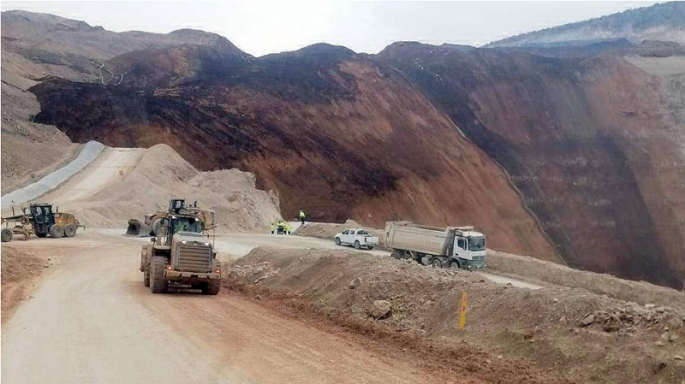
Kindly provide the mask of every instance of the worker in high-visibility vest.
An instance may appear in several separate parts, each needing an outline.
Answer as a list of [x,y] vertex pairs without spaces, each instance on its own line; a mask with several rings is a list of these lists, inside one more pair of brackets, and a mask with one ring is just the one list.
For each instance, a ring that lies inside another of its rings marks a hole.
[[304,212],[303,209],[300,209],[299,214],[299,218],[301,222],[301,223],[303,226],[305,221],[305,217],[306,217]]

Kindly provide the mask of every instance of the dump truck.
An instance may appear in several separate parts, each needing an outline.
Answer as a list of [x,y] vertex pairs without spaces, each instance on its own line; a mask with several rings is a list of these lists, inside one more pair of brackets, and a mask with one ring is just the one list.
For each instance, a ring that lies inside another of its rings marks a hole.
[[[203,294],[214,295],[219,293],[221,286],[221,264],[217,257],[214,247],[213,231],[215,227],[214,211],[197,208],[197,202],[192,206],[186,206],[184,199],[172,199],[169,203],[169,208],[165,215],[161,217],[154,237],[151,239],[151,243],[142,247],[141,254],[140,271],[144,273],[143,281],[145,286],[150,288],[152,293],[166,293],[171,285],[201,290]],[[212,236],[210,240],[209,230],[212,230]]]
[[[39,237],[47,237],[48,235],[52,238],[71,237],[75,236],[78,228],[81,227],[85,229],[85,226],[81,225],[74,215],[70,213],[60,212],[56,206],[53,210],[53,204],[43,203],[35,203],[28,206],[28,213],[26,207],[21,208],[22,214],[2,218],[2,223],[5,227],[1,231],[0,237],[2,242],[8,242],[12,240],[15,235],[22,235],[26,241],[32,233]],[[10,229],[10,224],[14,225]]]
[[462,227],[438,227],[419,225],[409,222],[386,222],[386,235],[385,244],[387,248],[392,249],[392,256],[398,259],[412,259],[424,265],[445,268],[482,269],[486,266],[485,258],[486,252],[486,238],[484,234],[474,231],[472,226]]

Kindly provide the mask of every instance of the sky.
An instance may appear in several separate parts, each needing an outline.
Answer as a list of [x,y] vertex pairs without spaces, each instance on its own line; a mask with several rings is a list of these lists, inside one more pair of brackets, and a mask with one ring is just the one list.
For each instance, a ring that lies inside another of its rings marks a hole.
[[478,46],[514,35],[651,5],[657,2],[636,2],[618,1],[596,2],[338,2],[331,1],[229,2],[153,2],[111,2],[107,1],[73,2],[66,1],[34,2],[1,1],[0,6],[1,11],[17,9],[47,13],[79,20],[117,32],[133,30],[161,33],[165,33],[182,28],[192,28],[217,33],[227,38],[242,50],[256,56],[298,49],[311,44],[323,42],[345,46],[357,52],[376,53],[395,41],[417,41],[429,44],[451,43]]

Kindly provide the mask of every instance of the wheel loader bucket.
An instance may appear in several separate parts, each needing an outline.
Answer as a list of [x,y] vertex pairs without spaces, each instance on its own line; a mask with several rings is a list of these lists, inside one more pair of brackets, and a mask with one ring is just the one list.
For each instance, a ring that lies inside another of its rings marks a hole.
[[130,219],[128,222],[128,227],[125,235],[128,236],[136,237],[149,236],[149,229],[138,220],[136,219]]

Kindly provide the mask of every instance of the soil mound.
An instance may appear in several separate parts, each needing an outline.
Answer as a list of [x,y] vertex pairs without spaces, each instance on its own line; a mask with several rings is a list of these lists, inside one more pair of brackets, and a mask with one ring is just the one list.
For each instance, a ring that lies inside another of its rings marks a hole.
[[[644,306],[595,294],[582,289],[555,286],[533,291],[491,283],[476,273],[428,268],[398,260],[343,251],[295,250],[258,248],[229,267],[229,281],[262,287],[269,292],[282,292],[306,299],[318,308],[321,313],[346,313],[366,322],[384,326],[396,333],[418,335],[458,345],[465,342],[480,346],[499,358],[527,360],[541,368],[578,382],[614,383],[623,382],[665,382],[678,383],[685,378],[685,364],[677,357],[682,357],[685,314],[682,310],[650,304]],[[468,295],[465,331],[458,331],[460,299],[465,291]],[[387,309],[383,301],[390,303],[390,312],[377,317],[378,308]]]
[[[90,227],[125,227],[129,218],[141,219],[148,213],[166,209],[170,198],[185,198],[191,203],[197,200],[199,206],[215,210],[220,231],[236,231],[251,230],[266,227],[280,216],[278,198],[274,193],[258,190],[255,186],[255,175],[235,169],[206,172],[198,171],[167,145],[157,145],[148,149],[128,150],[137,152],[127,156],[139,155],[141,159],[128,170],[124,171],[92,194],[82,193],[83,197],[76,200],[69,200],[69,193],[62,192],[77,189],[90,176],[86,174],[77,177],[63,186],[53,195],[54,199],[48,196],[43,199],[60,205],[61,210],[74,212],[80,220]],[[107,168],[107,163],[93,165],[102,169]],[[101,162],[108,162],[107,157]]]

